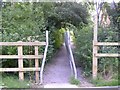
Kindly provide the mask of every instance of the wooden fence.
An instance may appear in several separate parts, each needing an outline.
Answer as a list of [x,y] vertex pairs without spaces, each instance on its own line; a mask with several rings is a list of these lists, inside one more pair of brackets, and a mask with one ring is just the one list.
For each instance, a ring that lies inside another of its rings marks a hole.
[[93,38],[93,58],[92,71],[92,75],[94,80],[97,76],[97,72],[98,62],[98,58],[101,57],[120,57],[120,54],[116,53],[98,53],[98,50],[99,46],[120,46],[120,42],[98,42],[98,11],[97,13],[98,9],[96,5],[98,4],[94,4],[96,12],[93,14],[95,14],[94,17],[94,25]]
[[98,58],[101,57],[120,57],[120,54],[116,53],[103,53],[105,54],[101,53],[98,53],[98,50],[99,46],[120,46],[120,43],[116,42],[95,42],[93,39],[93,78],[95,79],[97,76],[97,70],[98,64],[97,66],[98,62]]
[[[18,61],[18,68],[0,68],[0,72],[19,72],[19,80],[24,80],[24,72],[27,71],[35,71],[35,76],[36,82],[39,82],[39,73],[40,69],[39,64],[39,59],[43,58],[43,55],[39,55],[38,50],[38,46],[45,45],[46,45],[46,42],[41,42],[37,41],[33,42],[25,42],[20,41],[16,42],[0,42],[0,46],[17,46],[18,54],[19,55],[0,55],[0,59],[15,59],[13,60],[17,59]],[[23,46],[34,46],[35,52],[35,54],[33,55],[23,55]],[[23,59],[35,59],[35,67],[32,67],[24,68],[23,63]]]
[[[48,31],[46,31],[46,42],[41,42],[37,41],[33,42],[24,42],[20,41],[16,42],[0,42],[0,46],[17,46],[18,54],[19,55],[0,55],[0,59],[18,59],[18,68],[0,68],[0,72],[19,72],[19,80],[24,80],[24,72],[29,71],[35,71],[35,77],[36,83],[39,83],[39,80],[42,84],[43,78],[43,72],[46,59],[47,52],[48,46]],[[23,46],[34,46],[35,54],[33,55],[23,55]],[[35,61],[35,67],[32,67],[24,68],[23,63],[23,59],[34,59]],[[39,46],[43,46],[43,45],[45,46],[44,55],[39,55],[38,48]],[[42,64],[40,69],[39,63],[39,59],[42,59]],[[40,71],[40,75],[39,74]],[[40,76],[40,80],[39,79]]]

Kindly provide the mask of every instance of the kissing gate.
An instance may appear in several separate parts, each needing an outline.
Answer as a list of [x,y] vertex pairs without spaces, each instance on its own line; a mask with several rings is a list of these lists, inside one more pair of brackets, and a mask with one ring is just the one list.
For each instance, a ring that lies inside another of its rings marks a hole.
[[[20,41],[16,42],[0,42],[0,46],[17,46],[18,54],[19,55],[0,55],[0,59],[18,59],[18,68],[0,68],[0,72],[19,72],[19,80],[24,80],[24,72],[29,71],[35,71],[35,79],[38,84],[39,82],[39,80],[42,84],[43,75],[43,71],[46,58],[46,55],[48,47],[48,31],[46,31],[46,42],[41,42],[37,41],[33,42],[24,42]],[[35,52],[35,54],[33,55],[23,55],[23,46],[34,46]],[[24,68],[23,63],[23,59],[34,59],[35,61],[35,67]],[[40,45],[44,45],[46,46],[45,48],[44,55],[39,55],[38,48],[38,46],[42,46]],[[42,62],[41,68],[40,69],[39,63],[39,59],[43,59]],[[40,71],[40,75],[39,73]],[[39,79],[40,76],[40,80]]]

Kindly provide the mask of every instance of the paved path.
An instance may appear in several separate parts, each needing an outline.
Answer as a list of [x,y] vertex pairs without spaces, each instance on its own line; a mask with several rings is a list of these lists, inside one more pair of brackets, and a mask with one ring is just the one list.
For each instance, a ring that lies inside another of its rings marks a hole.
[[55,84],[51,83],[53,84],[48,84],[44,85],[44,88],[80,88],[78,86],[69,84],[70,83],[53,83]]
[[70,78],[71,76],[71,72],[69,62],[69,60],[67,56],[66,48],[63,46],[62,46],[59,51],[58,51],[54,57],[51,61],[51,62],[47,64],[44,71],[45,71],[44,74],[44,81],[43,79],[44,83],[44,84],[59,83],[69,83]]

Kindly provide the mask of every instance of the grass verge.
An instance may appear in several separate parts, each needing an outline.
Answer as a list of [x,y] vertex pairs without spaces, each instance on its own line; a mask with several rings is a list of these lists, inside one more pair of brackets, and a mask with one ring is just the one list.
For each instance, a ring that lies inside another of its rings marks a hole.
[[97,79],[99,78],[92,80],[91,82],[96,86],[118,86],[118,80],[116,79],[107,80],[103,79]]
[[23,81],[19,81],[19,79],[15,76],[4,76],[3,78],[2,76],[2,81],[0,81],[0,86],[4,87],[5,85],[5,88],[29,88],[30,86],[28,85],[30,85],[29,81],[25,80]]

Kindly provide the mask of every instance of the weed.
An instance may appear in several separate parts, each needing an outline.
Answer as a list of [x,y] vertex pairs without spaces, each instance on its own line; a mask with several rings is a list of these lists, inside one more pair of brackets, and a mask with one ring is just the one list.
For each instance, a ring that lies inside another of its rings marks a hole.
[[71,77],[70,79],[70,83],[75,85],[79,85],[80,83],[80,81],[79,80],[74,78],[75,77]]

